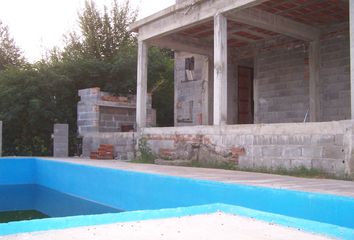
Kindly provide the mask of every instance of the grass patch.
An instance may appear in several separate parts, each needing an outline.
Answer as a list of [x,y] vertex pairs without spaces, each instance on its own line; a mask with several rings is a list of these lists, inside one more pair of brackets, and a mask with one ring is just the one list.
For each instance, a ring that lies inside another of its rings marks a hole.
[[343,180],[354,180],[354,176],[353,175],[340,177],[333,174],[328,173],[322,170],[311,168],[310,169],[303,166],[299,166],[301,167],[291,168],[293,169],[287,169],[280,167],[274,169],[260,168],[239,168],[236,170],[242,171],[273,174],[298,177],[307,178],[330,179]]
[[289,176],[300,177],[304,178],[331,179],[341,180],[354,181],[354,175],[341,176],[337,176],[333,174],[328,173],[322,170],[311,168],[310,169],[303,166],[297,167],[291,169],[287,169],[280,167],[274,169],[262,168],[241,168],[230,162],[206,162],[192,161],[189,167],[210,168],[216,169],[233,170],[238,171],[251,172],[271,174]]
[[154,164],[155,162],[156,156],[153,154],[151,149],[147,142],[146,138],[141,138],[139,141],[138,146],[138,150],[139,148],[137,155],[138,155],[136,159],[135,159],[130,162],[137,163]]

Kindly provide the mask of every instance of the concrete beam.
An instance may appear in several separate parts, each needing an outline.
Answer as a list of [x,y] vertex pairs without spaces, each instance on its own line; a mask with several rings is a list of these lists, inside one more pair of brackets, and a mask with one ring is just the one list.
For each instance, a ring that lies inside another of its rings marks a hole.
[[146,109],[147,95],[147,78],[148,56],[148,46],[146,42],[144,41],[138,41],[138,53],[137,76],[137,95],[136,114],[137,130],[140,131],[140,129],[146,127],[146,117],[147,113]]
[[350,15],[350,70],[351,70],[350,74],[351,92],[351,119],[354,119],[354,1],[349,1]]
[[319,121],[319,112],[320,108],[319,103],[319,93],[318,89],[319,83],[319,67],[320,57],[319,40],[314,41],[310,42],[309,53],[309,109],[310,121],[313,122]]
[[157,46],[157,47],[173,49],[174,50],[187,52],[208,56],[212,56],[213,54],[212,48],[212,44],[203,41],[199,39],[188,37],[177,35],[169,35],[171,36],[166,36],[155,39],[152,39],[148,41],[150,45]]
[[129,29],[133,31],[139,28],[139,40],[145,40],[159,36],[167,35],[173,32],[176,32],[212,19],[217,13],[222,13],[237,9],[238,10],[244,9],[253,6],[257,5],[268,0],[229,0],[207,1],[194,0],[178,5],[162,11],[161,13],[156,13],[154,16],[143,19],[131,25]]
[[226,17],[221,14],[217,14],[214,18],[214,109],[214,125],[225,125],[227,122],[227,21]]
[[294,21],[284,17],[266,12],[261,10],[248,8],[241,11],[235,11],[227,13],[228,20],[229,19],[237,22],[246,24],[264,29],[282,34],[301,40],[310,41],[318,39],[320,34],[320,30],[314,27]]

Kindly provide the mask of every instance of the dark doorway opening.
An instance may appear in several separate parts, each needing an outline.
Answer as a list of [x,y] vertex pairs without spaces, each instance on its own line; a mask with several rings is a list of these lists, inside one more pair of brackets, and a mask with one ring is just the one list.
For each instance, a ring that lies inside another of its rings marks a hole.
[[238,124],[250,124],[254,123],[254,115],[253,86],[253,78],[254,74],[253,73],[254,69],[249,67],[239,66],[238,69]]

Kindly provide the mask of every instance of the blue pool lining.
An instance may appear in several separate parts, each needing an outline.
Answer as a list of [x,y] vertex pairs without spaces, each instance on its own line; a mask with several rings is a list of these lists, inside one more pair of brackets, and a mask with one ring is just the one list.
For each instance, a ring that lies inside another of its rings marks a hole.
[[[15,222],[4,224],[0,224],[0,235],[6,235],[19,233],[50,230],[86,226],[124,222],[175,217],[181,217],[190,215],[207,214],[219,211],[232,214],[253,218],[264,221],[291,227],[303,229],[305,231],[325,235],[342,239],[354,239],[354,228],[346,227],[342,227],[329,223],[325,223],[314,220],[307,220],[295,217],[290,217],[283,215],[238,206],[230,204],[213,204],[221,201],[215,201],[210,203],[192,204],[188,206],[175,208],[171,207],[161,207],[156,210],[135,210],[128,212],[113,214],[92,215],[36,220],[20,222]],[[181,184],[198,183],[202,183],[205,187],[238,186],[237,190],[268,189],[265,193],[280,193],[289,193],[303,195],[310,199],[316,199],[333,201],[340,200],[346,201],[350,204],[354,203],[354,198],[329,194],[316,193],[259,186],[252,186],[235,183],[228,183],[209,180],[203,180],[185,177],[181,177],[130,170],[126,170],[111,168],[104,166],[96,166],[79,163],[40,158],[16,158],[19,160],[29,160],[34,163],[31,168],[34,172],[23,172],[29,176],[20,174],[27,168],[15,168],[20,171],[17,176],[22,179],[15,178],[16,184],[27,183],[34,183],[41,184],[43,180],[47,181],[48,177],[44,178],[38,177],[37,167],[43,162],[51,162],[55,165],[78,166],[74,171],[90,170],[99,168],[105,170],[105,175],[118,171],[126,175],[143,176],[150,176],[158,178],[157,180],[165,179],[176,180],[183,180]],[[67,194],[85,199],[86,197],[70,192],[62,191]],[[4,171],[4,176],[11,176],[13,181],[13,175]],[[47,167],[40,170],[46,173]],[[289,208],[292,207],[291,203],[287,203]],[[352,219],[349,215],[348,221]],[[350,207],[347,211],[354,208]],[[45,187],[51,188],[51,185]],[[54,190],[57,190],[54,185]],[[222,191],[229,190],[228,188]],[[331,207],[336,207],[336,204]]]
[[214,213],[221,212],[228,214],[236,215],[266,222],[299,229],[305,232],[333,237],[345,240],[354,240],[354,229],[347,228],[329,224],[308,220],[290,217],[282,215],[259,211],[247,208],[231,205],[217,203],[215,204],[202,205],[196,206],[154,210],[135,211],[118,213],[80,216],[57,218],[53,218],[25,221],[12,222],[4,224],[0,224],[0,236],[24,233],[72,228],[79,227],[100,225],[148,220],[164,219]]
[[[117,171],[124,172],[130,174],[148,175],[163,178],[171,179],[175,180],[179,180],[183,179],[185,181],[215,185],[221,185],[228,186],[233,185],[247,189],[259,189],[257,190],[267,189],[282,192],[305,194],[310,197],[315,196],[319,196],[327,198],[335,198],[341,200],[354,200],[353,197],[334,194],[307,191],[303,190],[295,190],[284,188],[277,188],[268,186],[264,186],[250,185],[239,183],[234,183],[219,181],[204,179],[179,176],[148,172],[141,171],[135,170],[131,170],[116,168],[112,168],[105,166],[100,166],[88,165],[84,163],[78,163],[66,161],[61,161],[45,158],[29,158],[38,161],[49,161],[54,162],[60,164],[66,164],[76,166],[82,166],[93,169],[98,168],[104,169],[110,171]],[[82,198],[83,197],[72,195],[73,196]],[[35,184],[41,184],[36,181]],[[87,199],[91,201],[93,200]]]

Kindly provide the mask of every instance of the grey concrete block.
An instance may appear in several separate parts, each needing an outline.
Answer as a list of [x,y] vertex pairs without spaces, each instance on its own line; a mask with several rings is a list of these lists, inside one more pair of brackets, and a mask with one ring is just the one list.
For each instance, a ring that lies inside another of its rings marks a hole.
[[339,134],[335,135],[335,145],[339,146],[343,146],[344,144],[344,135],[342,134]]
[[238,160],[238,166],[241,168],[252,168],[253,166],[253,159],[249,157],[240,156]]
[[322,146],[323,145],[333,145],[335,141],[335,136],[333,135],[313,135],[311,138],[311,143],[313,144]]
[[345,151],[343,147],[337,146],[326,146],[325,148],[324,146],[323,157],[326,158],[339,159],[343,159],[344,161],[345,155]]
[[262,156],[267,157],[280,157],[282,154],[282,147],[276,146],[264,146],[266,147],[262,147]]
[[302,147],[302,155],[303,157],[314,158],[318,158],[322,157],[323,149],[323,147],[313,146],[310,146],[306,147]]
[[284,145],[289,143],[289,137],[285,135],[258,135],[254,136],[254,144],[257,145]]
[[261,157],[262,155],[262,146],[253,146],[253,152],[252,152],[254,157]]
[[283,149],[282,156],[286,158],[295,158],[300,157],[302,153],[302,149],[299,147],[290,146],[288,147],[284,147]]
[[294,145],[307,145],[311,143],[311,135],[291,135],[293,136],[289,136],[289,144]]
[[312,167],[312,163],[311,159],[292,159],[291,162],[291,168],[295,168],[304,167],[308,169],[311,169]]
[[86,112],[84,113],[79,113],[78,116],[78,120],[99,120],[99,113],[97,112],[92,112],[86,113]]

